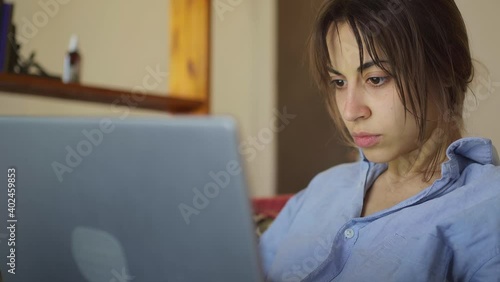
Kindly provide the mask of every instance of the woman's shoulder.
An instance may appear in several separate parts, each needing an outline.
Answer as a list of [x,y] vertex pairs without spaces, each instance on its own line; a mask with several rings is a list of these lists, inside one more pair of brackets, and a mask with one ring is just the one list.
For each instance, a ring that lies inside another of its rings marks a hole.
[[461,185],[462,186],[460,190],[464,189],[463,193],[464,192],[469,191],[469,192],[473,191],[474,196],[482,197],[482,196],[490,198],[494,196],[500,196],[500,167],[492,164],[476,164],[478,163],[469,165],[465,168],[459,178]]

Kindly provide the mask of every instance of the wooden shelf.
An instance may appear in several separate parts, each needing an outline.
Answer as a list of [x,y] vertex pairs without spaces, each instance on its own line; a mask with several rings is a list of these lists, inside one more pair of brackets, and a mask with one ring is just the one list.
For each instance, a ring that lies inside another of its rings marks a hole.
[[114,104],[157,110],[174,113],[186,113],[193,112],[204,106],[204,101],[200,100],[179,98],[174,95],[164,96],[148,93],[134,99],[133,93],[122,90],[115,90],[77,84],[65,84],[58,80],[41,78],[40,77],[10,74],[0,74],[0,91],[43,96],[75,100]]

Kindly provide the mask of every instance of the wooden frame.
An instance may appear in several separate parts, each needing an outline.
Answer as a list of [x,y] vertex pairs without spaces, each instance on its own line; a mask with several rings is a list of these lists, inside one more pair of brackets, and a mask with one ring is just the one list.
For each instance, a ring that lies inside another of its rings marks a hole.
[[209,89],[210,45],[210,0],[170,0],[170,53],[171,57],[170,64],[171,79],[169,87],[170,93],[176,93],[184,98],[190,98],[203,101],[203,105],[199,110],[200,113],[208,113],[210,100]]
[[[171,62],[169,72],[171,78],[167,96],[149,93],[137,100],[137,107],[177,113],[186,113],[209,114],[209,80],[210,12],[210,0],[170,0],[170,12],[169,16],[170,26],[170,56]],[[60,81],[29,76],[10,74],[0,74],[0,91],[86,101],[127,105],[126,100],[134,97],[130,91],[111,89],[73,84],[64,84]]]

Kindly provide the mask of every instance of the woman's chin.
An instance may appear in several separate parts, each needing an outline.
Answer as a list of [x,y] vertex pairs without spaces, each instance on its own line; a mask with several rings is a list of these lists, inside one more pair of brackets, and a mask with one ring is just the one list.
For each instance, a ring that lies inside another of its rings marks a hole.
[[370,148],[368,149],[362,149],[362,151],[366,159],[374,163],[386,163],[390,161],[391,159],[389,153],[384,150],[374,148]]

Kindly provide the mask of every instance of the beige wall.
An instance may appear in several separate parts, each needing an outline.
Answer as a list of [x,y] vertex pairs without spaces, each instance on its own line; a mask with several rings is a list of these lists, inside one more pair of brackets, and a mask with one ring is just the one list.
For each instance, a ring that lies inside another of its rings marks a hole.
[[457,4],[462,12],[464,18],[466,22],[471,43],[473,57],[481,63],[476,65],[476,80],[472,87],[477,97],[477,105],[473,99],[469,99],[465,108],[466,124],[469,135],[490,138],[498,149],[500,149],[500,126],[498,122],[500,105],[500,36],[498,32],[498,27],[500,24],[500,19],[497,14],[500,9],[500,2],[497,0],[481,0],[477,1],[463,0],[456,0]]
[[[212,112],[216,114],[231,114],[237,118],[241,127],[241,138],[247,149],[251,138],[257,138],[270,128],[269,123],[273,121],[273,110],[276,104],[276,27],[277,13],[275,0],[214,0],[212,19],[213,26],[212,71]],[[245,156],[248,180],[253,196],[267,196],[275,193],[276,185],[276,139],[273,135],[271,140],[266,139],[253,148],[256,153],[255,158]]]

